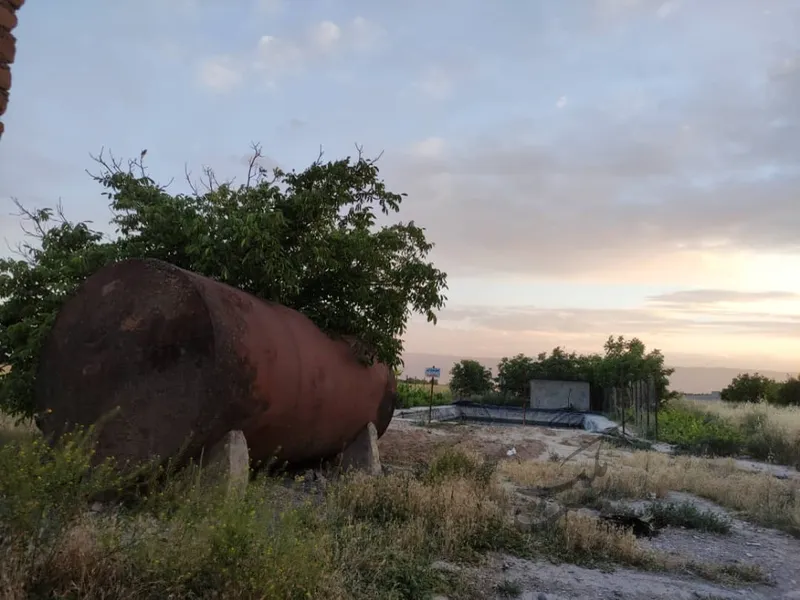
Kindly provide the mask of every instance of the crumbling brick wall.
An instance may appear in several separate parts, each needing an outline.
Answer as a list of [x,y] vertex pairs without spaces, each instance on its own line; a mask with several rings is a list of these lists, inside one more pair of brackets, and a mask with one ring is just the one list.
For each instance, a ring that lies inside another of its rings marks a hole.
[[[11,82],[10,64],[14,62],[16,51],[16,39],[11,33],[18,23],[16,12],[23,4],[25,0],[0,0],[0,118],[5,112],[7,107]],[[0,138],[4,130],[4,125],[0,120]]]

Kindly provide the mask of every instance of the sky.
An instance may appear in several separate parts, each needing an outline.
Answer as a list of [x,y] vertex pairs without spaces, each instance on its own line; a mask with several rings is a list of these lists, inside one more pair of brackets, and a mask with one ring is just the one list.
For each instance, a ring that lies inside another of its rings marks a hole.
[[107,203],[86,171],[101,148],[128,159],[146,148],[150,174],[179,192],[186,166],[194,174],[211,165],[220,178],[244,176],[251,143],[263,144],[264,164],[302,169],[315,159],[321,146],[330,160],[355,154],[355,143],[380,160],[381,173],[391,190],[408,194],[399,216],[424,226],[435,247],[430,258],[449,275],[448,301],[436,327],[414,318],[405,337],[407,351],[482,356],[531,355],[558,345],[577,351],[598,351],[608,334],[634,336],[664,351],[670,364],[800,371],[800,0],[579,0],[483,1],[206,0],[39,0],[25,4],[19,15],[17,60],[0,152],[0,235],[11,247],[22,237],[12,198],[37,208],[62,203],[69,218],[103,225],[109,218]]

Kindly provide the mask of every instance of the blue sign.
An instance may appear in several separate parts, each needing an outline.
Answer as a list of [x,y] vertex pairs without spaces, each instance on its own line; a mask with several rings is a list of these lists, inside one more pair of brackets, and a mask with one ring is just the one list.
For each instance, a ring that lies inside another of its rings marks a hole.
[[441,368],[432,367],[430,368],[426,368],[425,373],[425,377],[428,378],[439,378],[441,373]]

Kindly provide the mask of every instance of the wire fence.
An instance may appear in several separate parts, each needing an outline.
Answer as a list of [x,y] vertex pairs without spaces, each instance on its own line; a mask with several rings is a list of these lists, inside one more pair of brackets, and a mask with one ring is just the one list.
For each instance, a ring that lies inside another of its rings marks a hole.
[[607,414],[609,418],[620,424],[623,434],[634,433],[638,436],[657,441],[658,437],[658,422],[659,400],[654,379],[650,379],[633,382],[625,386],[604,389],[603,412]]

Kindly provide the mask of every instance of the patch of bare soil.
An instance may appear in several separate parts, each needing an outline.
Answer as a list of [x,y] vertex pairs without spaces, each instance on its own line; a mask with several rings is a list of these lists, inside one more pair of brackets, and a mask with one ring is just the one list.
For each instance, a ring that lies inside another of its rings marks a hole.
[[505,581],[515,582],[522,592],[521,599],[552,600],[577,600],[587,599],[610,600],[800,600],[800,541],[784,533],[756,526],[728,515],[724,509],[714,504],[687,494],[671,493],[666,500],[678,502],[690,501],[702,509],[726,514],[734,527],[729,535],[705,533],[672,527],[664,528],[659,535],[649,540],[640,538],[641,545],[678,557],[691,559],[700,563],[758,565],[769,576],[769,583],[733,587],[712,583],[688,575],[648,572],[625,568],[604,571],[567,564],[556,564],[542,560],[532,561],[501,555],[494,556],[473,574],[489,585],[496,586]]
[[[689,574],[650,572],[621,567],[606,571],[567,564],[557,564],[544,560],[528,560],[502,555],[491,555],[481,567],[465,568],[464,575],[480,580],[484,589],[494,589],[505,582],[514,582],[523,600],[800,600],[800,540],[778,531],[757,526],[737,518],[718,505],[688,494],[671,492],[665,500],[676,502],[691,502],[701,509],[725,514],[732,523],[732,531],[726,535],[701,532],[668,526],[652,539],[639,538],[642,546],[699,563],[722,565],[757,565],[769,576],[769,584],[748,584],[734,587],[710,582]],[[580,430],[482,425],[444,425],[429,429],[406,422],[395,421],[379,442],[382,458],[388,464],[427,461],[436,449],[446,445],[474,448],[488,457],[505,458],[508,450],[515,447],[519,459],[547,460],[553,453],[565,458],[579,447],[596,440],[596,436]],[[604,454],[614,455],[627,453],[620,449],[605,449]],[[640,503],[627,503],[632,508],[641,508]]]
[[567,564],[555,564],[543,560],[531,561],[505,556],[494,556],[482,569],[482,577],[490,579],[495,586],[505,581],[516,582],[522,592],[519,598],[523,600],[766,600],[789,600],[797,597],[782,595],[774,595],[776,591],[761,585],[762,589],[734,589],[717,585],[693,578],[663,573],[654,573],[625,568],[603,571]]
[[378,447],[381,460],[384,464],[393,465],[413,465],[422,462],[427,462],[436,451],[447,446],[452,446],[458,443],[462,435],[446,428],[424,428],[410,423],[400,423],[393,421],[385,433],[378,441]]
[[389,465],[408,465],[429,461],[437,450],[447,447],[457,447],[461,449],[476,451],[491,460],[506,458],[508,450],[515,449],[515,458],[521,460],[531,460],[540,458],[546,452],[546,444],[533,436],[521,436],[512,428],[462,424],[441,424],[436,427],[429,428],[402,421],[393,421],[378,443],[381,461]]

